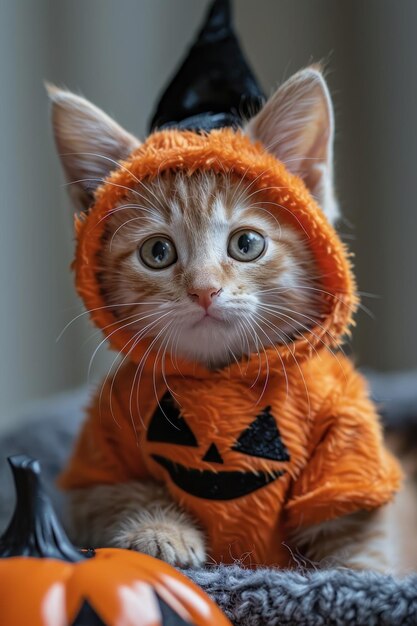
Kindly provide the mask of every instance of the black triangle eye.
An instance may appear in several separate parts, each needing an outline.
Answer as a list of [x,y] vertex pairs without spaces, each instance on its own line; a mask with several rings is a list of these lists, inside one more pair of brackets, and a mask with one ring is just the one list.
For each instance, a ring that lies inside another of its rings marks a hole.
[[87,600],[84,600],[77,615],[71,625],[72,626],[106,626],[105,622],[100,618],[96,612],[92,607]]
[[248,455],[278,461],[290,461],[290,456],[288,450],[283,442],[276,422],[271,412],[271,408],[269,405],[261,412],[245,431],[240,435],[232,449]]
[[170,393],[168,391],[160,401],[154,413],[149,425],[147,433],[147,440],[154,442],[168,443],[186,446],[197,447],[198,445],[195,436],[181,414]]
[[223,464],[224,462],[217,447],[214,443],[212,443],[207,450],[205,454],[202,459],[204,461],[214,463]]

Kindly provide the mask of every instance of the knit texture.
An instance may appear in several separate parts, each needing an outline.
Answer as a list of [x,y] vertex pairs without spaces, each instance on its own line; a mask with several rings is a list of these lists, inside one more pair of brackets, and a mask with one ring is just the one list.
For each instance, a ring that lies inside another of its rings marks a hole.
[[413,575],[402,579],[366,571],[358,572],[347,570],[326,570],[313,572],[260,569],[255,571],[234,566],[204,569],[183,572],[205,590],[223,610],[235,626],[415,626],[417,622],[417,576]]

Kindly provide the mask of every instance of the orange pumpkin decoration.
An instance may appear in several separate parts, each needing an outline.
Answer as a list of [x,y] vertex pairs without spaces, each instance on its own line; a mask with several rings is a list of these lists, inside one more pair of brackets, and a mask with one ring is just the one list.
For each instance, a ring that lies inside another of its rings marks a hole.
[[17,490],[17,505],[10,524],[0,541],[0,626],[169,626],[230,626],[230,623],[217,606],[196,586],[173,568],[163,562],[148,556],[124,550],[114,549],[80,552],[72,546],[57,519],[49,499],[42,487],[39,462],[22,455],[9,458]]

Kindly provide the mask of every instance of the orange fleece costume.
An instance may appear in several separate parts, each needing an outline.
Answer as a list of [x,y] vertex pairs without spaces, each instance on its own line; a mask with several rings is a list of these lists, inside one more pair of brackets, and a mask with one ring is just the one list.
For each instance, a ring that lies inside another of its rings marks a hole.
[[[401,474],[397,463],[384,448],[378,419],[362,378],[344,356],[332,353],[348,330],[357,301],[347,251],[300,179],[290,174],[283,165],[240,132],[222,128],[206,134],[175,130],[157,131],[122,164],[97,191],[95,203],[77,224],[77,250],[74,264],[77,288],[95,323],[109,335],[112,346],[129,354],[129,362],[116,378],[110,400],[111,380],[105,387],[100,400],[94,401],[68,468],[61,477],[61,485],[67,489],[151,478],[165,482],[174,500],[195,517],[207,532],[209,554],[218,561],[229,562],[248,554],[249,563],[287,565],[290,556],[283,544],[290,531],[363,509],[372,509],[389,501],[399,486]],[[323,280],[323,296],[327,313],[325,321],[292,343],[291,348],[280,346],[215,372],[184,361],[174,365],[167,357],[165,373],[175,399],[166,391],[159,361],[156,367],[156,382],[154,390],[152,375],[156,353],[150,348],[141,376],[135,376],[138,364],[151,345],[146,340],[135,346],[126,329],[115,330],[118,322],[100,294],[97,260],[108,213],[122,200],[135,179],[148,179],[167,169],[191,173],[198,169],[225,172],[242,178],[256,190],[262,189],[267,202],[285,206],[294,227],[304,231]],[[284,375],[282,362],[287,369],[288,385]],[[270,379],[265,387],[268,366]]]

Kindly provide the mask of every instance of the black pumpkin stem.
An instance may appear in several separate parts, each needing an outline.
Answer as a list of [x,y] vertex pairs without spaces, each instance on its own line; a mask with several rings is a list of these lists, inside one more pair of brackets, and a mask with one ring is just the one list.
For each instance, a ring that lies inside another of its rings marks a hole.
[[17,455],[7,458],[12,471],[16,490],[16,506],[8,528],[0,538],[0,558],[7,558],[15,556],[22,556],[42,558],[49,558],[73,562],[84,560],[84,556],[72,545],[57,518],[50,499],[45,490],[41,480],[40,462],[25,455]]

